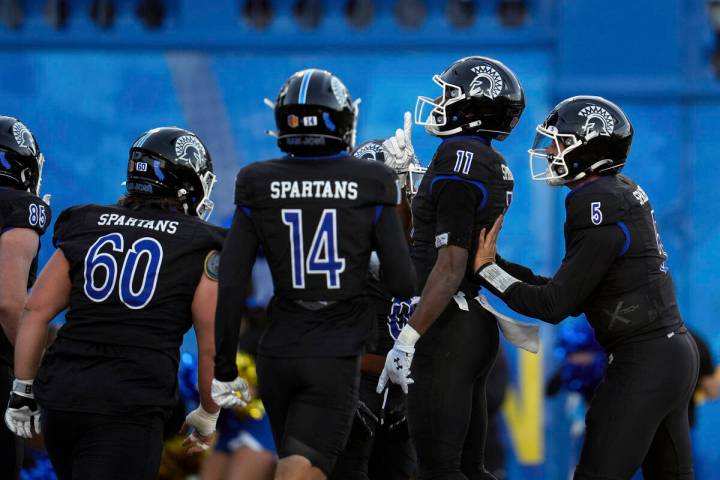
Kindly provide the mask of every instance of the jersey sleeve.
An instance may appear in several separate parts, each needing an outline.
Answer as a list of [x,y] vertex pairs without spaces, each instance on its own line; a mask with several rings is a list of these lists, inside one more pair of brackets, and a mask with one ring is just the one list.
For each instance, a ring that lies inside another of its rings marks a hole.
[[253,176],[251,168],[247,167],[241,169],[236,178],[235,193],[235,204],[239,207],[252,207],[253,194],[252,181]]
[[401,194],[397,174],[391,169],[380,162],[367,162],[365,167],[371,170],[373,175],[373,193],[374,203],[381,205],[399,205],[401,200]]
[[481,284],[503,299],[508,306],[519,313],[551,323],[558,323],[568,316],[580,314],[583,303],[602,280],[610,268],[625,240],[623,233],[614,226],[608,225],[596,228],[573,232],[567,240],[568,248],[560,268],[553,277],[545,285],[532,285],[521,281],[505,270],[499,264],[491,263],[480,269],[476,276]]
[[13,228],[26,228],[34,230],[40,235],[44,234],[51,221],[51,210],[48,204],[39,198],[29,194],[13,199],[5,208],[3,214],[3,222],[2,229],[7,230]]
[[245,306],[245,300],[249,291],[249,284],[259,242],[253,223],[246,210],[242,208],[238,208],[235,214],[231,228],[224,245],[218,271],[219,275],[219,288],[215,327],[216,354],[215,359],[215,378],[221,381],[232,381],[237,375],[237,368],[235,364],[235,356],[237,349],[241,319]]
[[75,230],[74,226],[78,216],[77,207],[71,207],[62,211],[55,222],[53,236],[53,245],[57,248],[61,248],[69,241],[73,231]]
[[617,225],[628,211],[622,196],[590,186],[576,193],[571,192],[566,199],[566,227],[570,230],[580,230],[608,225]]

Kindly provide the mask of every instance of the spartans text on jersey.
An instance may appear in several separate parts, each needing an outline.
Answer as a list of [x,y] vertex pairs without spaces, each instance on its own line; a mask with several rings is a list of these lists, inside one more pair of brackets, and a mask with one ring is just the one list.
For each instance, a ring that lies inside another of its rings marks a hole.
[[101,214],[97,224],[100,226],[121,226],[143,228],[170,234],[175,234],[179,223],[178,221],[163,220],[155,219],[157,220],[140,219],[128,216],[116,214]]
[[320,180],[302,180],[300,181],[273,181],[270,185],[272,199],[300,198],[326,198],[356,200],[358,196],[358,186],[357,182],[344,180],[340,181]]

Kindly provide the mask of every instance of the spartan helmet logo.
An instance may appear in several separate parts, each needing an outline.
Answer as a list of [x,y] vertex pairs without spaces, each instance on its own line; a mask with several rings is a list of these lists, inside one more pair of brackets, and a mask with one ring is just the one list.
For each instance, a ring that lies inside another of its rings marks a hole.
[[33,155],[37,155],[35,142],[33,137],[30,131],[24,124],[20,122],[16,122],[12,128],[15,139],[19,147],[26,148],[30,150]]
[[471,69],[476,75],[470,85],[469,96],[485,96],[491,99],[496,98],[502,91],[504,84],[501,75],[491,66],[487,64],[476,66]]
[[206,164],[206,150],[200,141],[195,136],[185,135],[178,138],[175,143],[175,151],[179,161],[183,161],[193,168],[197,172]]
[[342,106],[346,103],[348,95],[346,87],[342,83],[339,79],[333,76],[331,79],[331,88],[334,95],[339,105]]
[[362,159],[373,161],[384,161],[382,156],[383,152],[382,146],[378,144],[374,143],[367,143],[354,152],[353,156],[357,158]]
[[586,118],[586,122],[581,129],[587,140],[600,136],[609,136],[613,133],[615,125],[615,121],[607,110],[597,105],[590,105],[585,107],[578,112],[578,115]]

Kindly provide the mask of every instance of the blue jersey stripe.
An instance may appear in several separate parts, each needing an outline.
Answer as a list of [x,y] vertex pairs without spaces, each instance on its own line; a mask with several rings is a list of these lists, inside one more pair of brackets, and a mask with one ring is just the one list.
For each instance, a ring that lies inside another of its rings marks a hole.
[[631,238],[629,230],[625,223],[621,221],[617,222],[617,226],[622,230],[625,237],[625,241],[623,247],[618,256],[622,256],[626,254],[629,249],[630,245]]
[[460,181],[472,184],[481,190],[483,194],[483,198],[479,207],[480,210],[484,209],[487,203],[488,193],[486,188],[482,182],[476,180],[472,180],[461,177],[457,175],[438,175],[433,178],[430,185],[430,193],[432,193],[432,189],[435,182],[442,180],[449,180]]

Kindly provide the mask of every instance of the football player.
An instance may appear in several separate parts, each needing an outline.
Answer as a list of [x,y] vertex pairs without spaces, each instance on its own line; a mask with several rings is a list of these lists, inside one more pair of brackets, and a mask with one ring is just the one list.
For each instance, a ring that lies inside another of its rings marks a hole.
[[[498,349],[498,327],[494,316],[473,299],[478,289],[468,251],[474,251],[480,230],[491,225],[509,207],[513,189],[513,176],[504,159],[491,145],[492,140],[505,140],[517,123],[526,105],[523,90],[514,73],[499,61],[485,57],[467,57],[457,61],[432,79],[442,88],[442,95],[435,99],[419,96],[415,112],[415,123],[425,126],[428,133],[443,139],[430,164],[412,204],[414,234],[412,252],[422,292],[419,303],[388,354],[378,388],[380,393],[388,379],[398,384],[407,392],[409,384],[415,382],[408,394],[409,427],[417,452],[420,479],[470,479],[493,478],[483,467],[483,452],[487,420],[485,384]],[[411,363],[414,375],[410,377]]]
[[[219,407],[212,402],[210,393],[214,350],[214,318],[217,293],[218,255],[225,232],[205,222],[213,206],[209,196],[215,179],[210,156],[200,139],[189,131],[178,128],[156,128],[141,135],[130,148],[126,193],[116,205],[81,205],[63,211],[55,224],[54,243],[57,249],[41,274],[23,312],[15,352],[15,380],[5,419],[15,433],[26,438],[43,430],[46,447],[59,478],[154,479],[157,475],[163,442],[163,425],[176,403],[179,349],[184,334],[193,324],[198,338],[200,407],[188,415],[186,422],[196,430],[186,439],[191,451],[205,450],[214,430]],[[66,308],[66,321],[47,353],[43,356],[48,323]]]
[[257,368],[260,395],[268,413],[280,457],[275,479],[326,479],[346,442],[358,401],[360,357],[373,330],[374,316],[365,296],[371,251],[377,251],[391,295],[403,298],[413,296],[414,276],[406,242],[395,206],[401,201],[395,172],[380,162],[370,162],[349,156],[354,143],[357,108],[343,82],[328,71],[308,68],[293,75],[283,84],[274,105],[279,148],[288,155],[283,158],[251,164],[240,171],[235,189],[237,208],[220,267],[220,293],[216,323],[217,350],[213,398],[222,406],[234,404],[235,357],[242,306],[237,300],[244,297],[258,246],[262,246],[272,273],[275,293],[268,310],[270,324],[259,345]]
[[[32,133],[23,123],[12,117],[0,116],[0,286],[0,379],[0,405],[6,405],[12,380],[13,347],[21,314],[27,295],[27,288],[31,287],[35,279],[40,238],[51,221],[50,207],[38,197],[40,188],[44,158]],[[24,444],[2,423],[0,427],[0,450],[4,460],[0,463],[0,478],[14,479],[18,476]]]
[[[415,453],[407,429],[405,396],[399,387],[392,385],[380,397],[376,392],[376,386],[383,367],[386,355],[400,331],[407,322],[416,298],[394,298],[380,280],[382,275],[377,259],[373,255],[368,290],[374,308],[377,325],[377,338],[372,349],[363,356],[360,389],[360,401],[349,440],[337,463],[331,479],[344,480],[378,478],[389,480],[411,479],[416,467]],[[408,148],[413,117],[407,112],[404,128],[384,142],[375,140],[363,143],[352,153],[356,157],[392,165],[397,174],[403,193],[398,209],[408,240],[411,228],[410,202],[418,187],[425,169],[421,167],[411,148]]]
[[696,344],[685,327],[677,305],[674,287],[652,207],[645,191],[631,179],[619,174],[626,162],[633,136],[633,128],[627,116],[617,105],[601,97],[577,96],[560,102],[539,126],[530,157],[532,178],[571,188],[566,198],[565,257],[559,269],[551,279],[537,276],[529,269],[495,258],[495,244],[501,221],[486,235],[482,231],[474,264],[479,280],[517,312],[556,324],[571,315],[585,314],[608,355],[608,366],[603,380],[595,392],[586,416],[587,431],[575,479],[629,479],[641,465],[646,479],[693,479],[687,408],[698,373],[698,354]]

